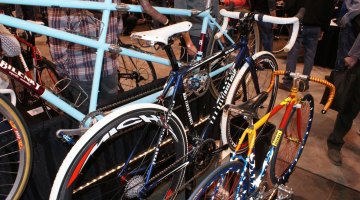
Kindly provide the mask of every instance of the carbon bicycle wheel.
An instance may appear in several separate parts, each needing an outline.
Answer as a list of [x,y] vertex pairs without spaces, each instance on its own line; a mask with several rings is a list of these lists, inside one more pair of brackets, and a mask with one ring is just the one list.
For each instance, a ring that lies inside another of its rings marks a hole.
[[23,119],[17,110],[9,101],[6,97],[0,94],[0,116],[1,120],[0,127],[0,192],[0,198],[9,200],[16,199],[20,199],[21,196],[26,186],[30,174],[32,157],[31,146],[28,129]]
[[271,161],[270,169],[270,173],[271,181],[275,184],[285,184],[288,180],[296,165],[300,157],[306,143],[311,127],[313,118],[314,110],[314,103],[313,98],[309,93],[301,99],[300,103],[301,107],[296,106],[292,111],[290,116],[287,121],[286,126],[279,143],[275,150],[274,155]]
[[[248,46],[250,55],[252,55],[260,50],[260,38],[259,29],[256,23],[253,23],[252,30],[248,37]],[[216,27],[211,33],[209,38],[209,42],[207,47],[206,56],[212,55],[216,52],[221,50],[227,46],[220,40],[226,40],[225,37],[216,40],[214,37],[218,30]],[[210,91],[212,95],[216,100],[219,94],[219,89],[222,85],[223,81],[227,74],[225,71],[215,76],[211,77],[210,86]],[[208,67],[209,73],[214,71],[224,66],[226,66],[234,62],[236,56],[239,52],[239,49],[230,54],[220,63],[211,63]],[[238,29],[238,20],[232,20],[228,28],[230,37],[237,43],[240,38],[240,33]],[[228,41],[224,43],[230,43]]]
[[206,199],[235,199],[243,168],[243,163],[238,161],[230,162],[220,166],[209,174],[196,188],[193,192],[189,199],[189,200]]
[[[64,160],[56,177],[51,193],[50,199],[134,199],[138,198],[147,199],[175,199],[177,190],[181,185],[185,172],[185,167],[176,169],[186,161],[187,147],[187,141],[184,129],[179,119],[174,115],[170,118],[160,147],[158,153],[155,152],[155,143],[159,143],[159,136],[163,126],[163,114],[168,109],[154,104],[136,104],[136,105],[125,107],[117,112],[113,112],[98,122],[92,127],[80,138]],[[160,173],[176,161],[180,162],[166,173]],[[144,190],[143,187],[147,178],[151,184],[155,184],[154,188],[148,187]],[[152,175],[147,173],[152,166]],[[157,155],[157,159],[153,160],[154,153]]]
[[[246,62],[237,74],[229,90],[229,92],[226,98],[225,104],[239,105],[259,94],[255,89],[256,84],[259,88],[259,92],[265,91],[270,84],[272,72],[278,69],[278,66],[275,57],[268,53],[264,52],[261,52],[254,55],[253,57],[255,65],[258,81],[255,83],[250,71],[250,68]],[[224,109],[221,121],[221,135],[223,144],[229,144],[230,149],[234,151],[241,136],[244,130],[248,127],[248,123],[243,118],[240,114],[230,112]],[[270,111],[273,108],[276,98],[278,86],[278,77],[276,77],[274,86],[272,91],[269,95],[267,99],[257,110],[258,117],[260,118]],[[246,139],[240,148],[239,153],[246,151],[248,144]],[[261,136],[265,125],[258,131],[257,137]]]
[[152,81],[157,80],[157,77],[155,69],[152,63],[152,62],[126,56],[120,56],[117,60],[118,64],[118,77],[119,87],[120,91],[127,91],[146,84],[152,82]]

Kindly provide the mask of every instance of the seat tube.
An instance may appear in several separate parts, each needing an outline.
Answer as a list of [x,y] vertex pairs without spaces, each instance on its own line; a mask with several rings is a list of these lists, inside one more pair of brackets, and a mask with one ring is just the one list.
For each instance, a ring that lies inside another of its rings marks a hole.
[[197,62],[203,58],[204,50],[204,45],[207,29],[209,22],[209,18],[210,12],[209,10],[203,12],[207,12],[204,17],[203,20],[201,32],[200,37],[199,44],[199,48],[196,57]]
[[[96,110],[97,103],[98,99],[98,94],[100,86],[100,81],[102,70],[103,60],[106,42],[106,38],[108,27],[109,20],[110,16],[110,10],[105,9],[107,10],[103,10],[102,18],[103,28],[98,41],[101,45],[98,46],[100,46],[97,50],[95,66],[91,92],[89,109],[89,113]],[[108,4],[112,4],[112,0],[105,0],[106,1],[104,3]]]

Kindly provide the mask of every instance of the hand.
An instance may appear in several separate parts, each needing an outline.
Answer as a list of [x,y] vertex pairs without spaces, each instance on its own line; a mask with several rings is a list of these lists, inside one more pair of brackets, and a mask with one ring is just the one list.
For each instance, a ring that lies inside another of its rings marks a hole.
[[344,58],[345,66],[349,67],[347,68],[349,69],[353,68],[357,62],[358,60],[357,58],[350,56],[348,56]]
[[[276,17],[276,10],[271,10],[270,13],[271,16]],[[278,25],[276,24],[272,24],[272,28],[273,30],[277,28]]]
[[191,43],[192,44],[187,44],[187,52],[189,56],[195,56],[197,53],[197,49],[195,45]]

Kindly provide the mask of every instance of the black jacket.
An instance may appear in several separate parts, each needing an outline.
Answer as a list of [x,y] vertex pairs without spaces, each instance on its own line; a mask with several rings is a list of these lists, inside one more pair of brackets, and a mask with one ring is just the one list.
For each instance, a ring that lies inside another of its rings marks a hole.
[[327,29],[329,27],[330,21],[333,16],[334,9],[334,5],[333,0],[285,0],[285,9],[288,16],[294,16],[301,7],[304,7],[306,10],[304,17],[302,21],[303,25],[310,26],[320,26],[323,31]]

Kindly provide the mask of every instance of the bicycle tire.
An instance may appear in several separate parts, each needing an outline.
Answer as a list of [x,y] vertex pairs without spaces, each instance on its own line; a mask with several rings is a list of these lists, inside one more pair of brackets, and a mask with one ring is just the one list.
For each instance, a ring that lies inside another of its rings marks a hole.
[[[273,184],[285,184],[288,180],[296,165],[300,157],[306,143],[311,127],[313,119],[314,109],[314,103],[312,95],[308,94],[301,99],[301,110],[294,108],[289,117],[279,143],[274,152],[274,155],[271,161],[270,168],[270,177]],[[297,124],[299,119],[303,122],[301,125],[302,130],[301,133],[293,130],[298,128]],[[299,116],[299,112],[301,112],[302,118],[297,117]],[[297,115],[295,117],[295,111],[297,111]],[[302,137],[299,138],[300,133]]]
[[121,55],[117,60],[118,64],[118,74],[119,90],[123,92],[123,91],[127,91],[146,84],[151,82],[158,79],[157,78],[157,77],[155,69],[152,62],[139,59]]
[[0,181],[0,190],[1,198],[6,197],[6,200],[19,199],[25,189],[30,175],[32,158],[31,145],[28,128],[19,112],[10,102],[6,97],[0,94],[0,115],[2,118],[0,125],[1,134],[0,141],[0,172],[1,176]]
[[23,104],[28,101],[28,98],[30,94],[28,92],[19,82],[9,77],[10,81],[12,86],[11,86],[15,93],[17,101],[18,102],[21,104]]
[[[27,102],[29,94],[25,87],[21,84],[15,80],[9,77],[12,87],[16,95],[17,102],[18,102],[21,104]],[[5,57],[4,59],[11,65],[19,70],[24,73],[25,70],[24,69],[20,60],[20,56],[17,56],[13,57]]]
[[[261,44],[260,41],[260,36],[259,29],[256,23],[254,21],[252,31],[249,35],[248,42],[249,51],[250,55],[252,55],[260,51]],[[226,76],[227,75],[226,71],[223,72],[213,77],[211,77],[210,86],[210,91],[212,95],[215,99],[218,97],[219,93],[219,88],[221,87],[223,80]],[[216,44],[220,43],[219,39],[216,40],[214,36],[218,31],[219,30],[215,27],[213,31],[211,31],[207,48],[205,56],[209,56],[213,54],[218,50],[220,45]],[[235,58],[239,51],[240,50],[237,50],[227,56],[220,65],[216,64],[214,65],[210,64],[207,68],[208,72],[210,73],[215,70],[222,66],[224,66],[233,62],[234,62]],[[239,32],[237,28],[233,28],[229,33],[230,37],[237,43],[239,41],[240,37]],[[233,26],[236,26],[235,22],[233,19]]]
[[[213,171],[198,185],[189,198],[189,200],[206,199],[234,199],[233,195],[236,190],[238,186],[243,168],[243,163],[239,161],[233,161],[220,166]],[[217,180],[222,179],[222,182]],[[229,189],[223,189],[225,188],[231,188]]]
[[[115,170],[117,173],[108,174],[96,171],[101,171],[103,167],[105,170],[120,166],[123,161],[121,160],[114,165],[108,162],[117,160],[115,154],[105,162],[98,162],[102,160],[100,150],[106,150],[110,152],[111,148],[118,147],[128,147],[129,152],[132,150],[137,151],[134,144],[136,141],[129,140],[129,138],[138,138],[138,141],[142,141],[142,145],[146,145],[146,141],[151,144],[154,140],[150,138],[143,138],[138,133],[146,132],[149,136],[152,132],[151,125],[157,130],[160,123],[158,116],[168,110],[164,107],[153,104],[137,104],[129,106],[123,108],[106,116],[87,131],[77,142],[65,158],[56,176],[51,192],[50,199],[68,199],[76,195],[76,199],[89,198],[96,199],[97,192],[102,190],[105,199],[110,199],[111,195],[123,196],[129,198],[133,197],[136,198],[139,190],[124,189],[125,188],[136,188],[143,183],[143,178],[141,170],[148,169],[147,162],[151,162],[152,159],[146,159],[147,155],[142,153],[145,148],[139,149],[139,155],[135,151],[132,161],[134,169],[124,173]],[[166,164],[169,161],[174,160],[172,156],[166,156],[166,150],[172,152],[168,155],[175,153],[175,158],[185,162],[187,151],[187,140],[185,130],[177,116],[174,113],[169,120],[169,130],[173,131],[162,141],[170,141],[168,145],[161,146],[153,173],[157,173],[162,164]],[[163,190],[166,194],[161,194],[161,197],[150,197],[148,198],[161,199],[178,189],[182,182],[185,173],[185,169],[181,169],[172,174],[172,178],[167,178],[170,188]],[[123,189],[115,188],[116,194],[106,194],[103,190],[110,191],[109,184],[104,186],[106,188],[95,188],[97,191],[90,187],[98,187],[107,181],[112,183],[110,175],[114,175],[117,180],[116,184],[111,184]],[[91,172],[91,165],[96,163],[104,165]],[[126,150],[121,150],[122,155],[117,155],[126,160]],[[174,135],[178,139],[171,142],[170,135]],[[87,185],[85,184],[94,180],[98,183]],[[121,140],[124,144],[120,146],[119,143],[113,140]],[[165,157],[163,163],[159,161],[161,156]],[[77,185],[85,185],[84,189]],[[89,172],[98,174],[93,176]],[[145,127],[140,124],[144,122]],[[115,127],[119,130],[117,133]],[[120,126],[124,126],[122,130]],[[154,193],[151,195],[159,195]],[[143,157],[136,157],[138,155]],[[102,179],[99,178],[103,175]],[[106,155],[112,155],[107,153]],[[172,199],[177,195],[174,195]],[[111,136],[109,134],[110,130]],[[170,160],[165,159],[170,158]]]
[[[255,97],[257,94],[254,87],[254,83],[252,81],[248,63],[245,63],[242,67],[237,73],[233,83],[230,87],[229,92],[225,100],[225,104],[241,104],[251,98]],[[230,150],[235,151],[238,141],[241,136],[243,132],[248,126],[247,122],[241,116],[237,114],[234,115],[227,110],[223,110],[221,122],[221,136],[223,144],[229,144]],[[259,83],[260,88],[260,92],[266,90],[270,84],[271,77],[271,73],[276,70],[278,70],[278,66],[275,57],[271,54],[267,52],[259,52],[252,56],[257,68],[257,72]],[[258,117],[260,118],[270,111],[273,107],[276,99],[278,86],[278,77],[276,77],[274,86],[272,91],[267,99],[263,104],[257,111],[258,113]],[[246,139],[237,153],[241,153],[247,150],[248,144]],[[262,135],[262,133],[266,126],[264,126],[258,130],[257,138]],[[247,96],[243,95],[244,87],[246,81],[246,92]]]

